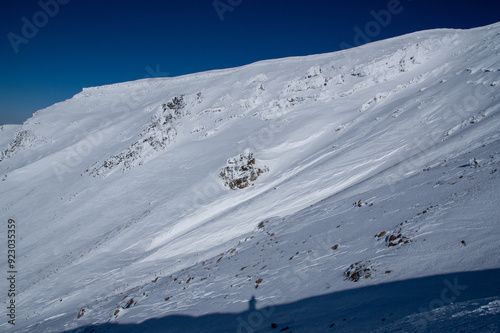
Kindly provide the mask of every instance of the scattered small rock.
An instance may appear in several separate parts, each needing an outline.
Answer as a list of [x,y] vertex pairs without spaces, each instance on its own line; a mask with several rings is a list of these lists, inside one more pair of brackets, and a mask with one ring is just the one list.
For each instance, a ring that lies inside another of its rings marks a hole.
[[124,307],[121,308],[126,309],[130,307],[134,302],[133,298],[131,299],[130,299]]
[[372,276],[371,272],[373,269],[369,265],[370,261],[365,261],[367,262],[357,262],[353,264],[344,272],[345,280],[350,280],[354,282],[358,282],[360,279],[364,278],[366,279],[371,277]]
[[77,318],[77,319],[81,318],[85,313],[86,311],[83,307],[79,312]]
[[407,244],[413,241],[404,236],[400,233],[396,234],[398,235],[391,234],[391,235],[386,237],[386,239],[387,247],[391,247],[396,246],[402,244]]

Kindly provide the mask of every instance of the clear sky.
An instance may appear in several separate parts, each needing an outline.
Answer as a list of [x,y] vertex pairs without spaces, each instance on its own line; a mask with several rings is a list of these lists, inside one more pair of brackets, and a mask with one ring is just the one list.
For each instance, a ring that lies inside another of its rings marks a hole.
[[482,26],[500,21],[500,2],[496,0],[369,0],[363,1],[307,0],[194,0],[188,1],[150,0],[3,0],[0,12],[0,124],[21,123],[30,117],[33,112],[72,97],[86,87],[134,80],[154,76],[173,76],[214,69],[233,67],[267,59],[332,52],[344,48],[421,30],[437,28],[469,28]]

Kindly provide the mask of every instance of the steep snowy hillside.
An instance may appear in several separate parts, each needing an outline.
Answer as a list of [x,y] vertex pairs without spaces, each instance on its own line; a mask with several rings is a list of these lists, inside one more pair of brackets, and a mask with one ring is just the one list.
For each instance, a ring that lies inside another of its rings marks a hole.
[[[2,331],[35,332],[167,331],[257,331],[318,332],[335,330],[446,330],[480,324],[490,332],[500,329],[499,177],[500,157],[500,23],[478,29],[425,31],[330,54],[265,61],[238,68],[201,73],[173,78],[158,78],[85,89],[71,99],[39,111],[21,126],[0,126],[0,219],[4,226],[0,246],[7,251],[7,223],[15,224],[15,264],[2,260]],[[8,323],[9,305],[15,300],[15,326]],[[15,296],[7,296],[8,284],[15,286]]]

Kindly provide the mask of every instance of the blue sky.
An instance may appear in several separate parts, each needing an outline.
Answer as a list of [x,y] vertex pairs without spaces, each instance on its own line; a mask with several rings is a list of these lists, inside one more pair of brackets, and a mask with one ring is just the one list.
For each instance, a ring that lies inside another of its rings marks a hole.
[[349,45],[353,46],[416,31],[437,28],[468,28],[482,26],[500,21],[500,5],[497,0],[454,1],[418,0],[349,1],[243,0],[142,1],[74,0],[3,0],[0,18],[0,124],[21,123],[30,117],[33,112],[72,97],[86,87],[134,80],[154,76],[174,76],[201,71],[238,66],[265,59],[333,52]]

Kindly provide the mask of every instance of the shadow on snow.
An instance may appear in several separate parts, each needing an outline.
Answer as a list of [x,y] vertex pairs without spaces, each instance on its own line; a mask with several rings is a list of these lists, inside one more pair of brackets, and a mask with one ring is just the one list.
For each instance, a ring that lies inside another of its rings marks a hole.
[[348,290],[309,298],[287,304],[283,304],[258,308],[258,301],[253,297],[249,302],[249,310],[241,313],[216,313],[195,317],[184,315],[171,315],[160,318],[150,319],[138,324],[129,324],[107,323],[78,328],[67,332],[76,333],[123,332],[235,332],[239,333],[262,332],[345,332],[354,330],[387,332],[406,331],[411,332],[476,331],[500,331],[500,269],[448,274],[394,282]]

